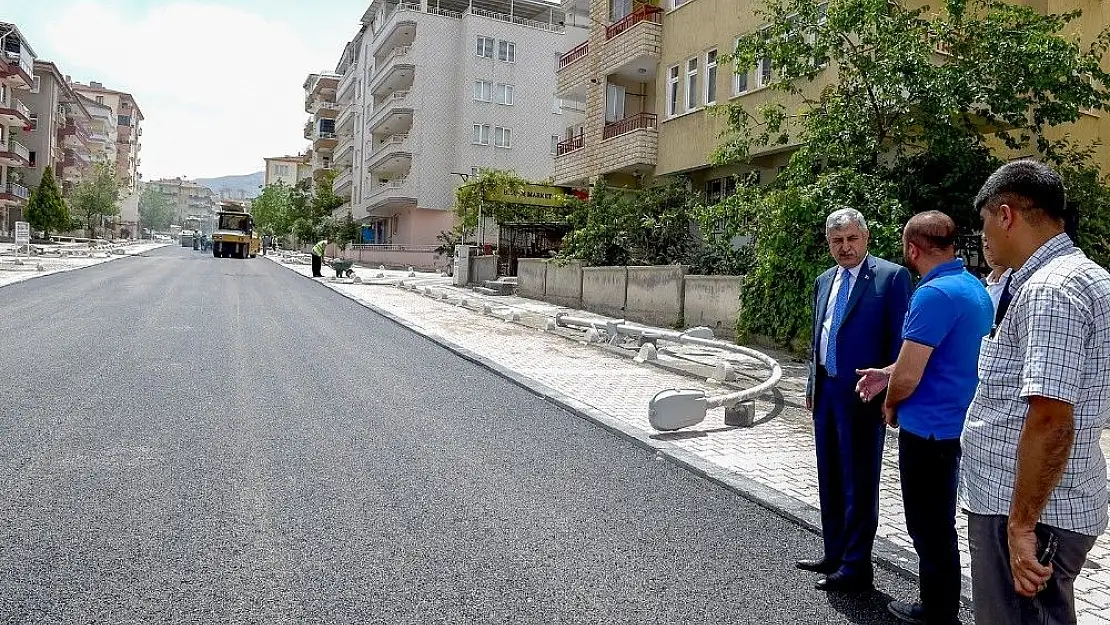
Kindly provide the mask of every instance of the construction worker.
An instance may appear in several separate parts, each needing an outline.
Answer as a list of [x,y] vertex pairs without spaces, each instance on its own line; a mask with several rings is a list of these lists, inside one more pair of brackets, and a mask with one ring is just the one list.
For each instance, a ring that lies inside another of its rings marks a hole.
[[321,271],[323,258],[328,241],[326,238],[321,240],[312,247],[312,277],[323,277]]

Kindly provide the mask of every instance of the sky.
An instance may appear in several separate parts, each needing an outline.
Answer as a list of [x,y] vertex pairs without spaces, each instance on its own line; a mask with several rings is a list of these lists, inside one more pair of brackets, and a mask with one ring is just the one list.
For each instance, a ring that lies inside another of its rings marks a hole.
[[306,118],[302,85],[309,72],[333,71],[346,43],[355,35],[368,0],[0,0],[0,21],[14,22],[40,59],[54,62],[62,72],[79,82],[99,81],[106,87],[132,93],[144,115],[140,171],[146,180],[168,177],[200,178],[250,173],[264,169],[263,157],[298,153],[308,147],[302,131]]

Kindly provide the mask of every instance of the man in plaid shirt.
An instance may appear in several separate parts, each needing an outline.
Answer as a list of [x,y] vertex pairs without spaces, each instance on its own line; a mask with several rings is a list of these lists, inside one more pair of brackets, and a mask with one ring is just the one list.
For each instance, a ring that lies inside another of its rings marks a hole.
[[[979,383],[968,413],[962,440],[961,501],[968,514],[976,621],[989,624],[1030,623],[1076,623],[1073,583],[1096,539],[1107,527],[1107,471],[1099,440],[1110,410],[1110,301],[1110,274],[1082,253],[1065,233],[1065,193],[1061,178],[1044,164],[1023,160],[1006,164],[989,177],[974,202],[983,219],[983,234],[999,264],[1014,268],[1010,288],[1013,302],[992,335],[983,340],[979,362]],[[1037,561],[1052,555],[1047,565]],[[1055,553],[1045,549],[1054,542]]]

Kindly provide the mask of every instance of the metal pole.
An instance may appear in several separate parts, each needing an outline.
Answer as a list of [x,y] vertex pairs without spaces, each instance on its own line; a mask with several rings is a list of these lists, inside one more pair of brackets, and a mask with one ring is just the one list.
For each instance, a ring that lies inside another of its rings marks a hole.
[[484,245],[485,231],[484,227],[483,214],[484,198],[480,195],[479,202],[478,225],[479,225],[480,233],[479,237],[480,239],[480,246],[484,249]]

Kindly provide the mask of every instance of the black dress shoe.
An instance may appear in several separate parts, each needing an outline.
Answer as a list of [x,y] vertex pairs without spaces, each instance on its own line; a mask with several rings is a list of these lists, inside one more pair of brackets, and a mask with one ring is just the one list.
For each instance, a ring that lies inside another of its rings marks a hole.
[[860,593],[865,592],[873,591],[873,579],[869,576],[851,575],[837,571],[831,574],[816,583],[816,589],[828,592]]
[[803,570],[827,575],[833,573],[838,569],[838,565],[830,562],[825,559],[816,559],[808,560],[804,559],[796,562],[796,568]]
[[902,621],[908,623],[919,625],[923,625],[926,623],[924,609],[922,605],[918,603],[911,603],[897,600],[889,603],[888,608],[889,612]]

